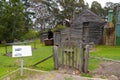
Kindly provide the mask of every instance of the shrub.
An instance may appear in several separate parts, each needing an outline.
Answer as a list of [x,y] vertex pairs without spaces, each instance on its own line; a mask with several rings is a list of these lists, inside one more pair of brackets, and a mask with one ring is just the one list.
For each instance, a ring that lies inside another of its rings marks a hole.
[[65,28],[66,27],[62,25],[58,25],[54,27],[53,30],[53,31],[57,31],[61,30]]
[[28,39],[33,39],[38,37],[39,33],[37,31],[31,30],[27,32],[27,33],[21,38],[25,40]]

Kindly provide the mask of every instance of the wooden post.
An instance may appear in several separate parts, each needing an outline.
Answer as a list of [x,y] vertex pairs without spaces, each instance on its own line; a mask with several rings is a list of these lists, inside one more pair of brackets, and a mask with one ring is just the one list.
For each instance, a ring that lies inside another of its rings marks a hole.
[[60,66],[61,62],[61,48],[58,44],[58,59],[59,63],[58,63]]
[[76,63],[75,68],[78,68],[78,48],[76,46]]
[[53,46],[53,54],[54,64],[54,68],[57,69],[59,68],[59,64],[58,57],[58,47],[57,46]]
[[62,43],[62,66],[64,66],[64,47]]
[[84,48],[86,48],[85,55],[85,61],[84,72],[87,73],[88,73],[88,65],[89,53],[89,45],[85,45],[87,46]]
[[72,67],[74,67],[74,51],[70,52],[72,53]]
[[24,61],[22,57],[21,56],[20,63],[20,76],[23,76],[23,68],[24,64],[23,66]]
[[68,53],[69,52],[64,53],[66,54],[66,66],[68,63],[68,55],[67,57]]
[[81,43],[80,50],[80,68],[79,68],[81,72],[84,72],[84,50],[83,43]]
[[71,63],[70,59],[70,55],[71,55],[69,51],[68,54],[68,64],[70,68],[70,63]]

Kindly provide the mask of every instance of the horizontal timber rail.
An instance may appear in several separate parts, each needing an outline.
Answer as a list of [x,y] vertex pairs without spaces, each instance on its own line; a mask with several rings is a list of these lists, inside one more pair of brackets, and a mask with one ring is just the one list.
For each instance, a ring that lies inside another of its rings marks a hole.
[[51,55],[46,58],[34,64],[33,66],[35,66],[49,59],[53,57],[53,55]]

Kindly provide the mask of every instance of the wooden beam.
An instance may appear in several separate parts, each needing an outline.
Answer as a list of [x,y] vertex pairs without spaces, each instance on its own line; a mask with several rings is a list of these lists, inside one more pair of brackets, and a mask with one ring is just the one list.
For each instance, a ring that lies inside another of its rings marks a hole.
[[52,56],[53,58],[53,54],[44,59],[34,64],[33,66],[35,66],[51,58]]

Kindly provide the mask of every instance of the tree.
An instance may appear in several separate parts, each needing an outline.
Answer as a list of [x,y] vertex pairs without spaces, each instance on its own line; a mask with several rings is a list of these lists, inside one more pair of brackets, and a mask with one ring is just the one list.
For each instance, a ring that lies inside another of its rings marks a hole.
[[101,8],[101,4],[96,1],[93,1],[91,7],[91,11],[100,16],[104,16],[102,6]]
[[84,0],[32,0],[31,3],[31,8],[35,13],[34,17],[35,15],[35,25],[34,27],[40,30],[43,30],[44,28],[44,31],[47,25],[47,28],[51,28],[55,26],[56,24],[60,23],[64,20],[67,19],[72,20],[75,16],[76,15],[80,13],[83,9],[88,8],[88,4],[86,5],[85,6]]
[[107,17],[108,14],[108,11],[111,10],[113,10],[115,6],[113,2],[106,2],[104,9],[103,7],[104,11],[104,13]]
[[30,20],[29,20],[28,16],[26,16],[27,11],[26,13],[25,8],[23,4],[20,0],[11,0],[7,1],[5,0],[1,0],[0,3],[0,14],[1,12],[0,19],[0,34],[1,32],[0,40],[5,40],[7,42],[13,42],[15,38],[16,39],[21,39],[22,36],[28,31],[28,27],[27,25],[31,24]]
[[86,8],[86,6],[84,2],[84,0],[44,0],[43,3],[46,4],[49,10],[53,15],[54,16],[56,21],[54,22],[58,21],[56,22],[60,22],[64,20],[65,19],[67,19],[72,20],[76,14],[79,14],[82,10]]
[[111,9],[115,8],[114,7],[114,3],[112,2],[106,2],[106,3],[105,7]]
[[31,22],[31,21],[28,15],[28,12],[26,12],[25,7],[21,1],[19,0],[11,0],[7,1],[5,0],[1,0],[0,3],[0,14],[1,12],[0,19],[0,32],[1,36],[0,34],[0,39],[5,41],[8,42],[13,42],[15,38],[16,39],[21,39],[22,36],[27,32],[29,27],[27,26],[30,26]]
[[40,1],[38,0],[32,0],[34,1],[30,1],[30,8],[28,9],[32,10],[32,11],[34,14],[33,18],[35,19],[34,24],[34,28],[38,30],[39,31],[47,29],[45,28],[50,28],[51,26],[51,21],[52,17],[50,16],[52,16],[47,7],[47,6]]

